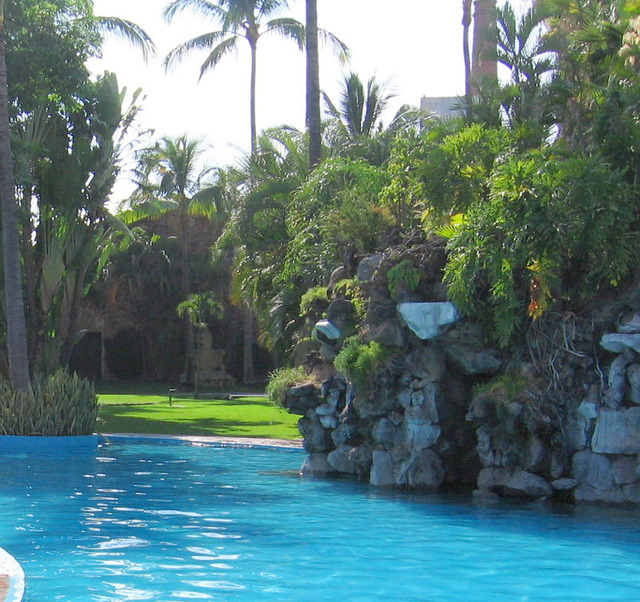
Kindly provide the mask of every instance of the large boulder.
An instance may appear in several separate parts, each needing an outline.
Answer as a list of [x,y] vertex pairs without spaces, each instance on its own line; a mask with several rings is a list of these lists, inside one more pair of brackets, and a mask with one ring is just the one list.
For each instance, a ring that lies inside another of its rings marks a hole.
[[434,489],[439,487],[444,481],[446,475],[442,461],[439,455],[430,449],[423,449],[401,465],[399,476],[397,480],[398,485],[413,488],[421,488]]
[[573,477],[579,481],[582,485],[586,485],[598,490],[610,490],[614,485],[614,479],[611,460],[605,455],[593,453],[587,450],[583,450],[574,454],[572,461],[572,471]]
[[618,410],[602,409],[599,413],[591,443],[592,451],[602,454],[637,454],[640,450],[640,407],[633,407],[628,409]]
[[387,451],[378,450],[373,452],[372,459],[372,466],[370,474],[370,484],[379,487],[391,487],[396,485],[397,476],[396,471],[397,465],[391,452]]
[[446,355],[449,360],[461,373],[466,375],[489,374],[494,374],[498,372],[502,365],[502,361],[498,356],[496,351],[492,349],[483,349],[479,350],[471,347],[459,344],[445,346]]
[[370,282],[373,278],[374,275],[382,260],[382,255],[376,254],[362,259],[359,264],[357,270],[357,277],[360,282]]
[[327,454],[321,453],[313,453],[306,458],[301,468],[301,475],[327,475],[336,471],[332,468],[327,461]]
[[419,420],[405,420],[404,427],[404,446],[411,451],[417,451],[431,447],[436,444],[441,434],[441,428],[433,424],[429,421]]
[[540,476],[523,470],[514,470],[507,468],[494,468],[481,469],[478,479],[478,486],[480,490],[486,490],[512,497],[522,497],[530,499],[537,499],[550,496],[553,492],[552,486]]
[[446,302],[437,302],[435,303],[402,303],[398,304],[397,309],[398,314],[404,324],[422,340],[428,340],[433,339],[440,335],[442,327],[456,322],[458,318],[458,313],[456,307],[452,303]]

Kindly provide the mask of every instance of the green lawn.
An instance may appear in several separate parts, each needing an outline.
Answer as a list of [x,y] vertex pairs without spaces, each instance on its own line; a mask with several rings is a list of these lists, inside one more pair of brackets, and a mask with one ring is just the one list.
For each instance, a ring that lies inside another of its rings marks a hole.
[[298,416],[292,415],[274,405],[264,397],[242,397],[229,400],[215,399],[198,399],[174,398],[171,407],[168,402],[168,388],[163,385],[155,385],[151,387],[97,387],[101,406],[97,431],[108,433],[129,433],[221,436],[292,439],[302,439],[297,427]]

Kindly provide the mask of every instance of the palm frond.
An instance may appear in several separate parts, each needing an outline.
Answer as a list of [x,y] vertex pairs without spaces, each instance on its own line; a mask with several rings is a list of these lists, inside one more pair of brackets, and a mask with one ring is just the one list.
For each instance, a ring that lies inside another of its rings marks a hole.
[[95,17],[96,24],[99,31],[105,34],[114,35],[141,50],[145,63],[150,57],[155,56],[156,49],[154,43],[145,31],[141,27],[134,23],[124,19],[113,17]]
[[223,31],[218,31],[214,32],[209,32],[188,40],[171,50],[164,59],[164,65],[165,71],[171,70],[180,63],[192,52],[206,51],[210,51],[212,47],[215,48],[228,34]]
[[188,12],[195,16],[200,16],[223,23],[227,13],[223,7],[208,0],[174,0],[165,6],[162,12],[163,17],[167,22],[171,22],[176,15],[184,12]]
[[348,63],[350,59],[350,50],[346,44],[333,34],[325,29],[319,28],[318,31],[318,35],[320,42],[330,47],[341,63],[344,64]]
[[226,39],[219,44],[212,50],[203,63],[200,68],[200,71],[199,80],[209,71],[215,68],[222,58],[226,55],[237,51],[237,43],[238,37],[234,36]]
[[297,20],[290,18],[281,18],[269,21],[266,25],[265,33],[273,31],[286,38],[293,40],[301,51],[304,50],[305,45],[306,33],[305,26]]

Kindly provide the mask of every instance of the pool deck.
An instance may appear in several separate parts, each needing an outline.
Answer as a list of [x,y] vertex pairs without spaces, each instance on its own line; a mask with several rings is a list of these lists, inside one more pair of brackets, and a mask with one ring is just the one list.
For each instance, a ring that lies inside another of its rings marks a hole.
[[302,440],[296,440],[274,439],[260,438],[238,437],[202,436],[168,435],[158,434],[114,433],[101,433],[107,440],[111,437],[126,438],[167,439],[199,444],[216,444],[252,447],[273,447],[291,449],[303,449]]

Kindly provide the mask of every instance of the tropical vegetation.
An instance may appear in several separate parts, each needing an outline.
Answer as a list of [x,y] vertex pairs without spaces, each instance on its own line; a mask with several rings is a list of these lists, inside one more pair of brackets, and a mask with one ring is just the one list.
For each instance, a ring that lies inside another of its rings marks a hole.
[[[510,4],[463,1],[461,7],[466,84],[458,116],[441,118],[408,106],[391,116],[387,109],[391,96],[385,83],[367,74],[345,73],[339,99],[319,91],[317,41],[328,35],[318,28],[318,2],[306,0],[307,26],[286,16],[287,1],[174,0],[163,9],[169,22],[185,11],[213,21],[213,31],[183,42],[166,57],[166,66],[177,68],[188,53],[203,51],[202,77],[245,39],[252,53],[251,150],[236,166],[207,166],[202,143],[184,136],[146,139],[137,152],[136,189],[116,217],[105,206],[121,166],[122,136],[131,131],[142,96],[128,105],[113,73],[90,79],[84,63],[99,50],[106,23],[93,16],[90,2],[82,0],[5,2],[7,86],[2,86],[2,34],[0,38],[0,86],[9,96],[0,100],[0,164],[6,300],[0,310],[7,338],[0,359],[16,390],[29,389],[29,374],[54,372],[59,366],[77,366],[77,352],[89,339],[81,319],[83,310],[104,320],[106,366],[113,376],[194,382],[194,329],[208,328],[238,381],[274,374],[271,396],[279,398],[294,372],[273,369],[300,366],[320,350],[313,326],[325,313],[336,290],[355,305],[355,317],[336,362],[365,388],[371,367],[388,358],[388,349],[372,344],[359,326],[368,311],[375,311],[355,273],[360,258],[385,253],[383,280],[395,302],[416,292],[426,276],[427,266],[401,249],[443,248],[442,288],[466,318],[481,324],[486,338],[517,354],[533,324],[556,311],[585,313],[600,296],[620,294],[635,275],[639,244],[640,3],[636,0],[540,0],[522,14]],[[255,115],[255,59],[258,42],[266,32],[288,36],[308,52],[306,131],[284,126],[258,132]],[[471,4],[491,22],[480,40]],[[120,25],[150,52],[149,40],[131,24]],[[506,77],[485,77],[498,62],[506,71]]]

